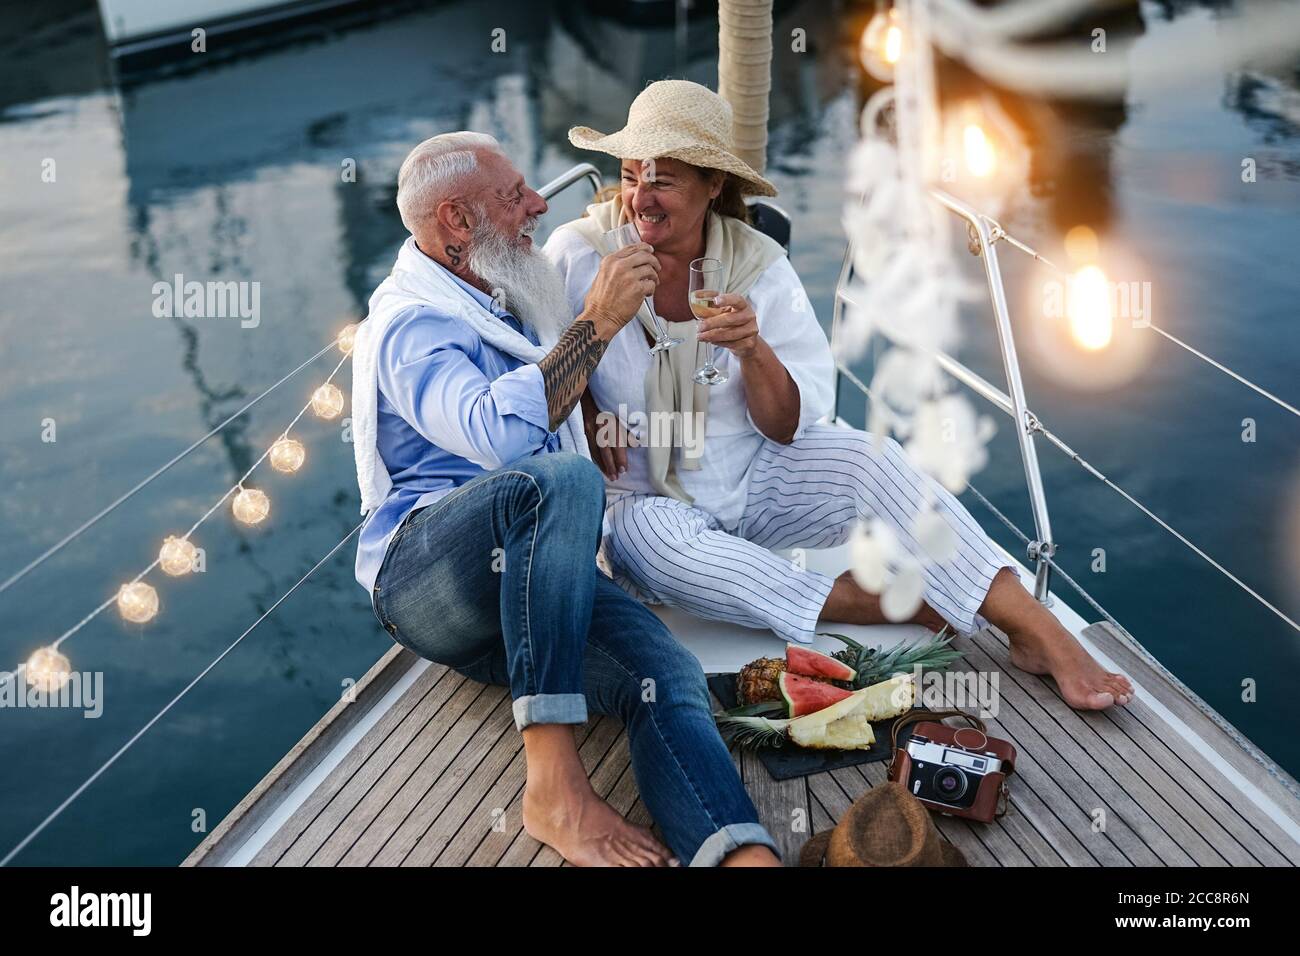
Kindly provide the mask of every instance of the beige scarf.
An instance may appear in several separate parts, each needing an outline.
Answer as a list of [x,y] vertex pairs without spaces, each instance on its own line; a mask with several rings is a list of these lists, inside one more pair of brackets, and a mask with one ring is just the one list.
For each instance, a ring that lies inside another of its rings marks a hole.
[[[695,321],[673,322],[664,320],[670,336],[684,340],[677,347],[654,353],[644,382],[646,411],[650,422],[669,422],[670,428],[653,428],[654,437],[661,439],[668,433],[671,441],[646,441],[650,479],[658,493],[692,504],[694,500],[682,488],[675,469],[699,470],[707,418],[709,387],[695,383],[692,377],[703,362]],[[708,212],[705,256],[721,262],[720,291],[744,296],[768,267],[786,254],[780,244],[737,219]],[[631,219],[622,206],[621,195],[615,195],[611,200],[587,207],[587,216],[569,224],[602,256],[614,250],[606,248],[604,234]],[[655,321],[644,302],[636,315],[652,341],[656,333]],[[684,428],[697,428],[696,443],[686,443]],[[675,457],[672,450],[681,446],[683,454]]]

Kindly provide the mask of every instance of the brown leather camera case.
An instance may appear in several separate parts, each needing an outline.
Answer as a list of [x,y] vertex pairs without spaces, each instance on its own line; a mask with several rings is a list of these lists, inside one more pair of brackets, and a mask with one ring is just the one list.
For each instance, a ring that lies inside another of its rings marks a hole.
[[[911,757],[904,748],[898,746],[898,738],[903,727],[911,725],[910,732],[941,744],[952,745],[981,753],[991,753],[1002,761],[1003,770],[986,775],[970,809],[959,809],[921,799],[928,808],[946,814],[989,823],[1006,812],[1008,789],[1007,778],[1013,772],[1016,755],[1015,747],[1007,741],[988,736],[983,720],[960,711],[930,711],[918,710],[899,718],[893,729],[894,753],[887,779],[907,785],[911,769]],[[970,727],[951,727],[929,717],[940,718],[959,715],[970,723]]]

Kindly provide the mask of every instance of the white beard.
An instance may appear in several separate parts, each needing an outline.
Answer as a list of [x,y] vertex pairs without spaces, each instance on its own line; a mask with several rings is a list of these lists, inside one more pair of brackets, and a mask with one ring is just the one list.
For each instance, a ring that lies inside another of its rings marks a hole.
[[[467,263],[471,271],[485,281],[493,290],[494,298],[534,331],[542,345],[552,345],[572,321],[562,274],[539,249],[510,242],[481,218],[476,226]],[[535,221],[526,232],[535,227]]]

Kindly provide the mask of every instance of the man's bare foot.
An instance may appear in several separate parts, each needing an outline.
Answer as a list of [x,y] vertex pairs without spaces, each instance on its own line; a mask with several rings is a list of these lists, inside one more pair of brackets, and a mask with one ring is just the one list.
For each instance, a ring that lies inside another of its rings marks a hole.
[[580,784],[569,786],[542,786],[529,782],[525,787],[522,816],[525,830],[535,839],[551,847],[570,863],[577,866],[651,867],[678,865],[670,850],[657,841],[647,829],[629,823],[593,791],[584,776]]
[[[852,577],[851,572],[846,571],[837,577],[827,598],[820,617],[827,621],[867,625],[874,624],[897,623],[888,621],[880,607],[880,596],[866,591],[860,587]],[[946,620],[927,604],[923,603],[920,610],[907,623],[919,624],[936,634],[947,625]]]
[[719,865],[723,867],[779,867],[783,865],[780,860],[770,849],[765,846],[754,844],[750,844],[739,847],[728,854]]

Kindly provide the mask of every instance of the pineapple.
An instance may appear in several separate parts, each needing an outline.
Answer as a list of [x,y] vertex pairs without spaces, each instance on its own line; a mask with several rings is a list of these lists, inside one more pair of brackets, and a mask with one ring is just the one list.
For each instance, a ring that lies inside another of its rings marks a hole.
[[901,644],[886,652],[880,647],[867,647],[844,635],[829,633],[822,635],[836,638],[846,645],[845,649],[835,652],[831,656],[857,671],[857,675],[850,689],[859,689],[875,684],[899,673],[912,673],[916,665],[927,671],[945,671],[951,663],[960,658],[960,653],[949,646],[955,635],[946,627],[937,634],[909,643]]
[[781,675],[785,670],[785,660],[777,658],[760,658],[744,666],[737,674],[736,687],[737,703],[742,706],[765,702],[782,700],[779,684]]
[[772,719],[759,716],[717,715],[721,729],[743,745],[778,744],[787,739],[799,746],[815,749],[869,749],[876,742],[870,722],[890,719],[900,715],[912,707],[916,695],[912,675],[900,675],[858,691],[844,700],[809,715],[792,719]]

